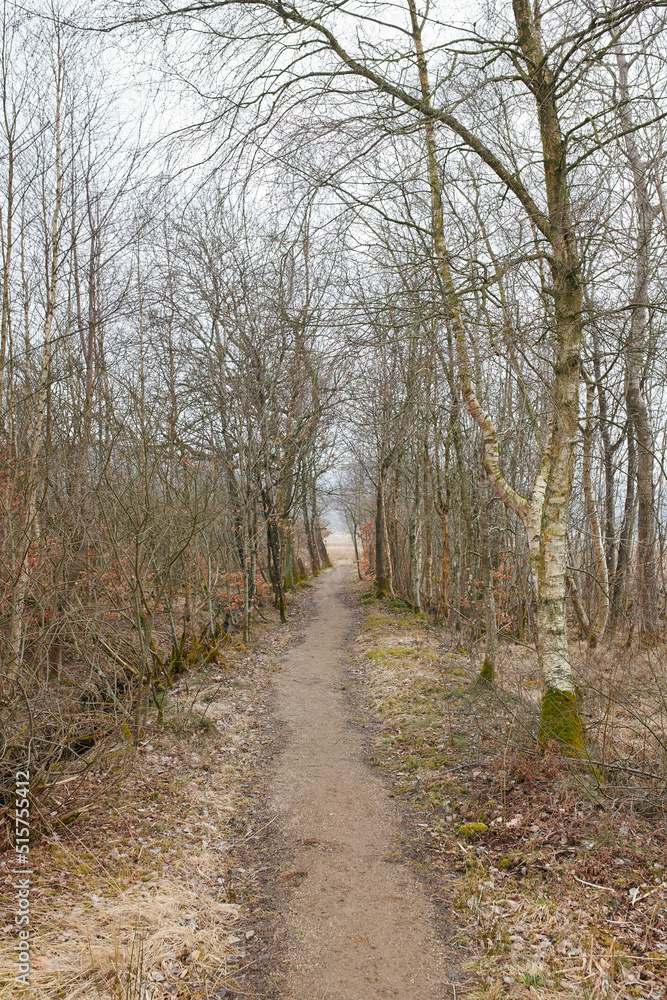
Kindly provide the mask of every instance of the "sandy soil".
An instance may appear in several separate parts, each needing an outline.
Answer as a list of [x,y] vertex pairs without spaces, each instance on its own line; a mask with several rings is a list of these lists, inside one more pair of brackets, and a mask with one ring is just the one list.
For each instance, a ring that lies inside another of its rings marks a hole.
[[362,738],[345,698],[343,664],[354,615],[345,601],[346,583],[352,567],[342,565],[324,575],[315,589],[313,614],[304,631],[302,642],[290,651],[277,678],[277,714],[289,735],[278,761],[270,795],[286,842],[296,843],[295,868],[304,874],[287,915],[289,948],[286,996],[293,1000],[369,1000],[394,997],[412,1000],[451,996],[445,952],[434,931],[435,916],[420,884],[400,857],[400,816],[380,778],[363,760]]

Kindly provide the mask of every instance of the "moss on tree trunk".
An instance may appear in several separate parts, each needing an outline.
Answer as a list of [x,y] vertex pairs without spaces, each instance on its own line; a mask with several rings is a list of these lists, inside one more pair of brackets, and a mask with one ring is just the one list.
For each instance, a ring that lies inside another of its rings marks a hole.
[[495,671],[493,665],[488,658],[485,658],[479,675],[479,681],[485,684],[493,684],[495,677]]
[[548,688],[543,696],[539,735],[539,743],[544,746],[550,742],[555,742],[568,751],[570,755],[583,759],[586,755],[583,737],[583,729],[577,697],[575,693]]

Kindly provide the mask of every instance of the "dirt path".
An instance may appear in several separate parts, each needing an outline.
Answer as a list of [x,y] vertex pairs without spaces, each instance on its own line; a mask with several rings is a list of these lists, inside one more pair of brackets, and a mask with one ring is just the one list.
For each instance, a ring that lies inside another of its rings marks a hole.
[[290,651],[277,678],[277,715],[288,727],[288,742],[278,761],[272,788],[273,803],[287,841],[298,845],[294,866],[307,874],[292,897],[292,909],[287,915],[289,941],[287,995],[292,1000],[371,1000],[394,997],[410,1000],[451,997],[444,955],[435,935],[433,910],[416,878],[399,859],[399,813],[377,774],[362,761],[362,739],[352,722],[343,691],[344,678],[342,664],[353,616],[343,600],[350,567],[341,566],[322,577],[314,594],[314,614],[305,630],[302,643]]

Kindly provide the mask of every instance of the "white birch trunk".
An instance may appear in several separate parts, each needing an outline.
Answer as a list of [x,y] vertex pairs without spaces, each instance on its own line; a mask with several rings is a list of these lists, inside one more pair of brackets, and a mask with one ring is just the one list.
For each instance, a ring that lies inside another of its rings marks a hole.
[[[552,269],[555,322],[555,375],[552,390],[553,409],[549,435],[530,501],[518,494],[501,472],[498,432],[475,395],[460,304],[450,268],[444,233],[444,218],[433,120],[426,115],[424,125],[428,162],[435,255],[443,291],[446,313],[456,340],[462,392],[469,411],[484,435],[485,470],[498,496],[523,520],[529,535],[531,566],[537,598],[536,616],[538,661],[546,688],[542,704],[540,742],[556,741],[578,756],[584,755],[582,727],[578,709],[566,633],[567,516],[573,478],[573,458],[578,426],[580,356],[583,340],[580,272],[569,214],[568,192],[564,184],[564,148],[549,72],[528,0],[515,0],[514,12],[519,42],[527,60],[535,67],[534,91],[543,143],[545,177],[549,215],[538,220],[551,243],[554,257]],[[430,86],[415,1],[408,0],[423,104],[431,107]]]

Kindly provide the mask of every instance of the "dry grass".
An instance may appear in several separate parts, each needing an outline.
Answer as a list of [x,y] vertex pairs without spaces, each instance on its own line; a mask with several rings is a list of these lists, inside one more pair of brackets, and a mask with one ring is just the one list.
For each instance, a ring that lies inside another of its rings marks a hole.
[[257,629],[254,651],[240,648],[228,653],[225,666],[184,676],[166,703],[164,727],[152,722],[142,746],[136,750],[128,743],[88,767],[89,782],[98,783],[102,793],[79,821],[57,828],[30,847],[33,876],[31,896],[32,968],[28,993],[14,981],[13,854],[0,856],[0,885],[6,890],[0,900],[0,1000],[29,995],[36,1000],[160,1000],[221,995],[244,965],[246,941],[254,937],[254,928],[243,908],[243,872],[234,866],[233,851],[253,833],[246,820],[244,785],[253,778],[256,765],[263,692],[273,669],[273,653],[289,639],[292,629],[278,630],[273,612],[264,612],[269,621]]
[[59,920],[50,922],[43,914],[38,942],[39,952],[34,961],[31,984],[34,997],[156,997],[167,993],[159,983],[181,982],[187,977],[228,980],[228,937],[238,918],[238,906],[219,902],[213,895],[195,884],[186,884],[180,879],[163,879],[131,886],[117,896],[105,899],[91,892],[91,907],[72,907],[68,916],[77,918],[75,922]]
[[336,531],[329,534],[326,539],[326,547],[330,558],[334,566],[346,563],[354,563],[355,556],[354,551],[354,547],[350,535],[346,532]]
[[[475,683],[482,656],[459,644],[462,640],[433,626],[423,615],[371,601],[359,641],[358,675],[369,706],[381,723],[376,742],[376,760],[421,813],[413,846],[427,877],[438,879],[459,915],[462,937],[477,955],[472,965],[478,983],[464,995],[474,998],[536,997],[561,1000],[667,996],[667,835],[664,822],[664,718],[659,690],[665,679],[664,666],[658,671],[656,651],[578,650],[577,661],[592,754],[604,766],[603,780],[553,754],[542,757],[535,752],[540,691],[535,681],[535,653],[524,647],[502,646],[496,690],[486,690]],[[475,834],[470,824],[483,823],[487,829]],[[452,866],[458,874],[454,886],[451,882]]]

